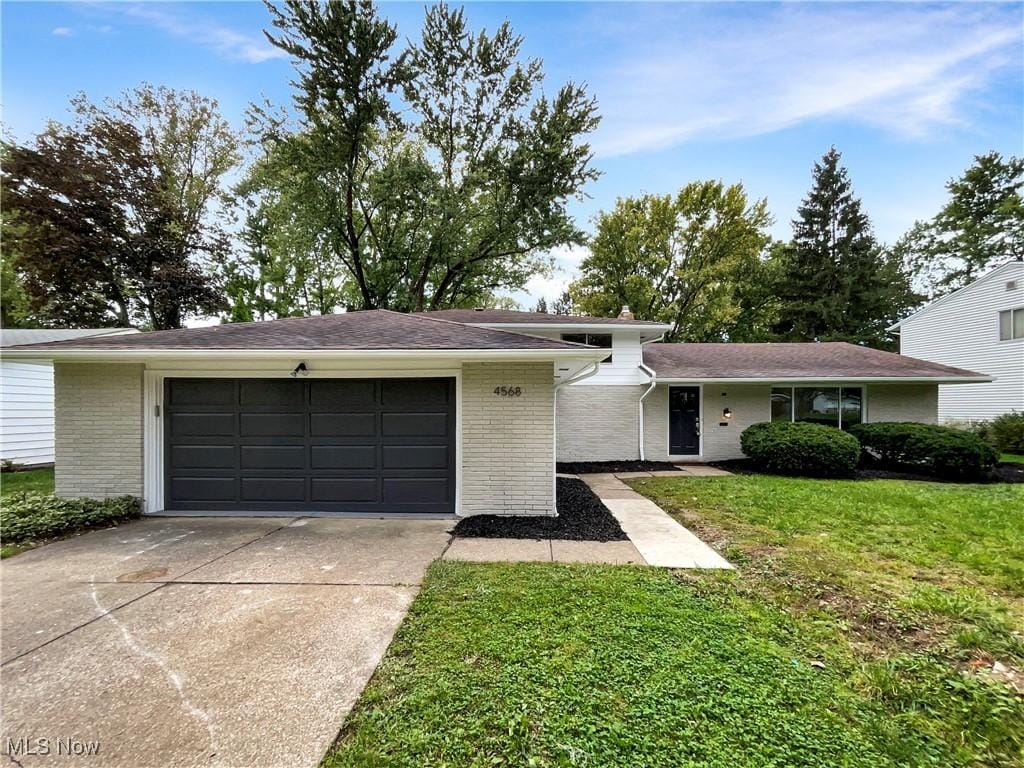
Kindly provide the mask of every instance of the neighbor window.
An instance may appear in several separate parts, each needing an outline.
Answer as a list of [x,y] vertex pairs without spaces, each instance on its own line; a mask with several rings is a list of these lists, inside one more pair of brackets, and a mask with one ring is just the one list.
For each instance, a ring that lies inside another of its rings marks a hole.
[[[612,347],[612,334],[562,334],[561,337],[563,341],[585,344],[597,347],[611,349]],[[612,363],[612,355],[610,352],[607,357],[600,362],[604,363]]]
[[809,422],[844,428],[860,423],[863,419],[863,393],[861,387],[774,387],[771,392],[771,409],[772,421],[792,421]]
[[999,312],[999,340],[1024,339],[1024,307]]

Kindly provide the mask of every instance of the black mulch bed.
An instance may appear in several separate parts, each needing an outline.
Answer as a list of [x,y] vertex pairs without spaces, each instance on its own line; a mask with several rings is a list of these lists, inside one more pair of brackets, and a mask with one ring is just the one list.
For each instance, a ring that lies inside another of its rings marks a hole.
[[590,474],[624,472],[651,471],[678,470],[677,466],[668,462],[640,461],[609,461],[605,462],[560,462],[556,464],[557,472],[565,474]]
[[454,529],[454,535],[460,537],[497,538],[562,539],[581,541],[619,541],[628,539],[616,520],[586,484],[577,479],[557,478],[557,505],[558,517],[512,517],[492,515],[478,515],[461,520]]
[[[862,467],[857,470],[856,479],[886,479],[909,480],[931,482],[965,482],[957,480],[940,478],[929,475],[905,471],[896,471],[872,467]],[[1024,464],[1003,462],[996,465],[992,478],[976,484],[1005,483],[1024,483]],[[712,465],[736,474],[773,474],[761,470],[752,462],[748,459],[739,459],[711,463]]]

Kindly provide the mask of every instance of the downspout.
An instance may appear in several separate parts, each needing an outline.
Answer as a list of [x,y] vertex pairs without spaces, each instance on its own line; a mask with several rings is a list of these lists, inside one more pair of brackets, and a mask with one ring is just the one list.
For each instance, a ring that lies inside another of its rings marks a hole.
[[[564,385],[581,381],[594,375],[600,370],[600,361],[596,361],[591,364],[591,369],[582,374],[577,374],[561,382],[555,384],[553,391],[553,421],[552,425],[553,439],[553,457],[557,465],[557,402],[558,390]],[[557,473],[553,473],[552,486],[552,499],[555,512],[555,516],[557,516]]]
[[650,385],[640,398],[638,404],[639,444],[639,455],[640,461],[645,461],[645,455],[644,438],[645,434],[644,423],[644,401],[651,393],[655,388],[657,383],[655,371],[642,362],[638,366],[650,378]]

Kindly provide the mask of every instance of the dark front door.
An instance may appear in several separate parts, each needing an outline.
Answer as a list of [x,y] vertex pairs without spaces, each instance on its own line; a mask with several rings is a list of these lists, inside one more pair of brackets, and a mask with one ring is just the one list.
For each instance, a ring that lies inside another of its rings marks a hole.
[[226,379],[173,378],[165,380],[165,508],[171,510],[399,513],[453,513],[455,485],[455,400],[453,379]]
[[674,455],[698,455],[700,451],[700,387],[669,387],[669,454]]

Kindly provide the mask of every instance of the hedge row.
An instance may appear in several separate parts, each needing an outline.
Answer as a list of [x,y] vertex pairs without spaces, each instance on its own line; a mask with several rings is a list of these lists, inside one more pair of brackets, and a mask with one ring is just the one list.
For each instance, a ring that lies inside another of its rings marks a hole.
[[889,469],[913,471],[945,479],[976,481],[989,477],[998,459],[995,449],[976,435],[954,428],[908,422],[885,422],[855,425],[850,430],[861,443],[865,463]]
[[1024,412],[1011,411],[989,421],[979,423],[973,426],[974,433],[992,445],[998,450],[1005,453],[1024,454]]
[[833,427],[803,422],[769,422],[751,425],[741,435],[741,448],[756,464],[766,471],[780,474],[803,475],[821,477],[850,477],[855,474],[860,454],[860,446],[856,438],[847,433]]
[[832,427],[800,422],[755,423],[741,434],[741,448],[761,469],[772,473],[824,477],[852,477],[860,464],[896,471],[906,471],[953,480],[978,481],[990,477],[998,458],[996,451],[983,440],[970,433],[953,428],[914,423],[890,422],[854,425],[848,433]]
[[125,496],[101,500],[82,498],[65,499],[46,494],[26,492],[12,495],[3,499],[0,533],[5,544],[14,544],[50,538],[78,530],[110,525],[137,517],[141,514],[140,500],[135,497]]

